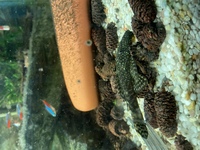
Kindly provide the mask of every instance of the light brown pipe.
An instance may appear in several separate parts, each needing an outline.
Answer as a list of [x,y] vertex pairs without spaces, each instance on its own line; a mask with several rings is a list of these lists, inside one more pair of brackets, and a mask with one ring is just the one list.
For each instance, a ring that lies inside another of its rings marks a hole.
[[57,40],[63,73],[66,85],[72,102],[75,108],[81,111],[89,111],[96,108],[98,105],[97,86],[96,88],[95,76],[92,53],[91,33],[89,13],[89,9],[90,1],[88,0],[52,0],[51,3],[54,21]]

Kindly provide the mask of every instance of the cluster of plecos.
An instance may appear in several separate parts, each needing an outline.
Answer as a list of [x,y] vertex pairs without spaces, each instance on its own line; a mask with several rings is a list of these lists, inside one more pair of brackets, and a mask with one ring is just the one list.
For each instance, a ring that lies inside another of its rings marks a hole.
[[113,55],[113,51],[117,48],[118,42],[117,28],[113,22],[108,24],[106,30],[102,27],[102,23],[103,23],[106,17],[103,4],[102,4],[101,0],[91,0],[91,8],[92,24],[93,22],[92,29],[92,39],[95,46],[95,72],[99,75],[98,82],[98,87],[100,95],[100,104],[96,110],[96,120],[97,124],[105,130],[107,136],[108,136],[109,140],[115,149],[122,149],[127,143],[131,143],[133,148],[135,146],[130,140],[125,137],[129,132],[129,127],[123,119],[123,114],[124,112],[120,106],[120,108],[115,106],[114,101],[116,99],[116,95],[114,87],[114,84],[116,68],[115,56]]
[[[140,69],[143,74],[149,70],[153,70],[150,68],[148,63],[157,59],[158,53],[159,53],[159,49],[164,40],[166,36],[166,32],[164,26],[161,22],[155,22],[156,17],[157,13],[156,5],[154,0],[129,0],[129,3],[134,13],[132,20],[132,28],[133,32],[137,38],[138,42],[136,45],[132,46],[132,54],[135,59],[140,66],[148,66],[148,69]],[[146,121],[150,123],[151,126],[155,128],[159,127],[161,132],[167,137],[171,137],[174,136],[177,130],[176,113],[176,103],[174,97],[171,93],[164,91],[154,93],[153,89],[154,83],[150,83],[151,85],[144,90],[142,96],[139,93],[139,97],[144,98],[144,108]],[[145,55],[141,58],[142,50]],[[149,77],[148,73],[145,74]],[[147,81],[151,81],[150,79]],[[151,74],[150,77],[151,79]]]
[[[162,133],[167,137],[172,137],[176,135],[177,129],[176,115],[177,111],[175,98],[172,94],[162,89],[161,91],[154,92],[153,88],[156,81],[156,73],[155,69],[150,67],[150,63],[158,58],[159,54],[159,49],[163,42],[166,36],[166,31],[164,25],[160,22],[156,22],[157,8],[154,0],[128,0],[129,3],[133,11],[134,15],[132,19],[132,29],[134,34],[138,41],[134,43],[134,41],[130,47],[130,54],[137,66],[137,72],[147,79],[147,83],[137,95],[138,98],[144,98],[144,109],[146,121],[154,128],[159,128]],[[129,127],[123,119],[124,111],[122,107],[116,106],[115,101],[117,99],[118,87],[116,84],[116,62],[114,52],[118,46],[117,28],[113,22],[108,24],[106,30],[101,26],[106,17],[104,10],[104,7],[101,0],[91,0],[91,17],[93,25],[92,26],[92,39],[96,48],[95,53],[95,70],[99,76],[98,85],[100,96],[100,104],[96,110],[96,118],[97,124],[105,130],[112,144],[114,145],[115,149],[123,149],[128,143],[129,147],[136,147],[133,142],[131,146],[128,139],[129,131]],[[174,143],[179,147],[181,141]]]

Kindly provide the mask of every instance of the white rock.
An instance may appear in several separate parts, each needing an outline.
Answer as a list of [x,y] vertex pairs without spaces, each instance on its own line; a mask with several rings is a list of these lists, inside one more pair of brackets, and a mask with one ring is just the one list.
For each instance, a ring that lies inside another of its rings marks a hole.
[[190,19],[190,17],[189,16],[185,16],[184,19],[184,21],[189,21]]
[[[190,130],[191,129],[192,132],[193,130],[193,133],[197,133],[197,128],[195,126],[191,126]],[[197,137],[198,134],[193,134],[194,136],[192,137]]]
[[180,120],[183,121],[187,121],[188,120],[186,116],[187,115],[181,114],[179,117]]
[[189,76],[190,81],[191,80],[195,79],[194,78],[194,77],[191,73]]
[[192,100],[196,100],[197,96],[195,95],[197,94],[191,93],[190,98]]
[[184,109],[182,104],[180,102],[179,105],[179,112],[183,113],[183,109]]
[[195,71],[198,67],[195,61],[193,64],[193,69],[195,69]]
[[188,86],[188,83],[186,79],[184,79],[181,85],[181,87],[183,90],[187,90]]
[[[194,54],[196,55],[200,53],[200,50],[196,49],[198,48],[194,48],[193,51]],[[199,35],[200,37],[200,34]]]
[[191,142],[193,145],[196,145],[200,142],[195,138],[193,138],[192,137]]
[[173,88],[173,92],[178,94],[182,92],[182,90],[179,85],[176,85],[174,89]]
[[[187,122],[182,122],[183,129],[182,127],[183,130],[184,129],[187,133],[187,130],[185,130],[189,127],[188,126]],[[183,132],[182,130],[180,131]]]
[[184,114],[189,115],[189,111],[186,109],[184,109]]
[[200,23],[200,20],[197,18],[195,26],[199,29],[200,29],[200,25],[199,27]]
[[191,101],[189,100],[184,99],[186,98],[182,98],[181,101],[185,106],[189,106],[191,103]]
[[[193,55],[193,50],[191,49],[189,51],[190,56],[191,55]],[[194,48],[193,47],[193,45],[190,45],[190,48]]]

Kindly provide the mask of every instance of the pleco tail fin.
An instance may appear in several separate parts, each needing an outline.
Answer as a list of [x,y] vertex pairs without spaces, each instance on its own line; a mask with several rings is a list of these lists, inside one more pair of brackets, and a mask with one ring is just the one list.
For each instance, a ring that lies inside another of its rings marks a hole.
[[168,150],[166,146],[162,140],[154,130],[149,123],[146,123],[146,124],[148,130],[148,134],[149,134],[147,139],[144,139],[143,137],[143,139],[149,150]]

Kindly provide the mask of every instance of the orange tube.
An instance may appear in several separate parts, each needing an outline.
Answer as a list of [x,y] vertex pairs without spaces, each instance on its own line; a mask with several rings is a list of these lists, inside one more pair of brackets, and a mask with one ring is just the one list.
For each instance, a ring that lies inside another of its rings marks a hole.
[[95,76],[92,53],[90,29],[89,9],[90,1],[88,0],[52,0],[51,4],[52,6],[53,15],[57,40],[63,73],[66,85],[72,102],[75,108],[81,111],[89,111],[96,108],[98,105],[97,86],[96,88]]

